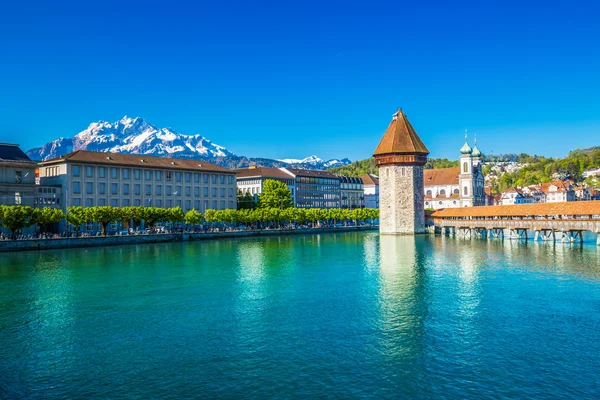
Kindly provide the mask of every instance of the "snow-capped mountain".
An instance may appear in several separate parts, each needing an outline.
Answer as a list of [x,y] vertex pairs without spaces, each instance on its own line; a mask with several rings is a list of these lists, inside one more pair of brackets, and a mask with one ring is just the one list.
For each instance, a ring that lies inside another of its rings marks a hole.
[[235,155],[224,147],[216,144],[200,135],[186,135],[178,133],[169,128],[159,128],[150,124],[141,118],[130,118],[126,116],[120,120],[112,123],[101,121],[91,123],[88,128],[69,138],[59,138],[40,147],[29,150],[27,154],[32,160],[46,160],[61,156],[76,150],[84,150],[156,156],[189,159],[202,159],[229,168],[242,168],[252,165],[268,167],[292,167],[312,169],[323,169],[350,164],[350,160],[346,159],[324,161],[316,156],[312,156],[302,160],[289,159],[285,160],[277,160],[258,158],[249,158]]
[[325,161],[315,155],[313,155],[303,159],[283,159],[277,160],[284,163],[292,165],[300,165],[304,166],[311,165],[316,167],[312,169],[324,169],[347,165],[351,163],[350,159],[345,158],[340,160],[338,159],[333,159]]
[[147,155],[182,158],[199,158],[203,157],[212,158],[224,157],[234,155],[224,148],[199,135],[181,135],[168,128],[158,128],[148,123],[141,118],[125,118],[113,123],[102,121],[92,123],[84,130],[71,138],[60,138],[46,144],[39,148],[32,149],[27,152],[31,159],[45,160],[57,157],[76,150],[84,150]]

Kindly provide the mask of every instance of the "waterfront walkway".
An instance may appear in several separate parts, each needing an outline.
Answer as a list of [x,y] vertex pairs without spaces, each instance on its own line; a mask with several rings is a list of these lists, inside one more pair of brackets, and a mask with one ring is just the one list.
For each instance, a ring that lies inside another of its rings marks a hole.
[[[506,233],[506,238],[528,240],[528,232],[534,232],[534,240],[540,238],[544,241],[583,242],[583,232],[588,232],[600,233],[600,201],[580,201],[578,202],[569,202],[477,207],[444,209],[433,212],[430,217],[437,232],[469,237],[473,236],[504,239]],[[596,242],[600,247],[600,234]]]
[[46,239],[6,240],[0,241],[0,252],[8,252],[34,250],[40,250],[120,245],[185,241],[206,240],[232,238],[278,236],[331,233],[375,230],[379,229],[379,225],[365,225],[363,226],[332,227],[294,229],[278,229],[244,230],[216,231],[203,233],[199,232],[188,232],[172,233],[101,236],[71,237],[66,237]]

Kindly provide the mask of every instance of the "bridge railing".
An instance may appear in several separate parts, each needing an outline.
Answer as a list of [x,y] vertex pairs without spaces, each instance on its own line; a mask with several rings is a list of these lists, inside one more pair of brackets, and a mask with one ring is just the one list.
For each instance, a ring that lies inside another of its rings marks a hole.
[[434,218],[434,225],[440,227],[470,228],[501,229],[520,229],[541,230],[556,230],[560,231],[575,230],[600,232],[600,220],[562,219],[503,219],[494,220],[478,219],[456,219]]

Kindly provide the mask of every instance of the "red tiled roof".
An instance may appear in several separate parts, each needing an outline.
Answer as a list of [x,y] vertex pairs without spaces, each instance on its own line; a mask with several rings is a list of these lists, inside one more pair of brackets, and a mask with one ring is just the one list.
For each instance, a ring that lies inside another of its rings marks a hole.
[[374,156],[390,154],[428,154],[429,152],[425,146],[401,109],[398,109],[388,127],[374,153]]
[[432,217],[500,217],[504,216],[508,217],[515,216],[534,216],[538,215],[542,216],[553,215],[600,215],[600,201],[578,201],[576,202],[568,202],[546,203],[510,205],[490,206],[469,207],[461,208],[448,208],[436,211]]
[[78,163],[101,164],[105,165],[153,168],[158,168],[180,170],[209,171],[229,173],[233,173],[233,171],[213,164],[205,161],[197,160],[187,160],[183,159],[126,154],[103,152],[95,152],[83,150],[78,150],[60,157],[41,162],[40,165],[49,165],[61,163],[68,161]]
[[364,185],[379,185],[379,179],[377,175],[371,174],[365,174],[360,177],[360,178],[363,182]]
[[460,167],[454,167],[452,168],[430,169],[424,169],[424,186],[449,185],[458,185],[458,178],[460,174]]

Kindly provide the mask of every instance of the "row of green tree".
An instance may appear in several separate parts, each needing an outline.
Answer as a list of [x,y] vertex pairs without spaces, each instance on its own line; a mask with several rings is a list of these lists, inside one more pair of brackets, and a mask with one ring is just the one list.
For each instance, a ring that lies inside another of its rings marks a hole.
[[[378,169],[373,158],[357,161],[356,161],[346,166],[336,167],[329,169],[330,172],[337,174],[353,177],[359,177],[365,174],[373,174],[378,175]],[[427,162],[424,167],[426,169],[444,168],[459,167],[459,160],[449,160],[445,158],[428,158]]]
[[43,208],[34,208],[27,206],[0,206],[0,225],[10,231],[14,240],[18,231],[33,225],[38,225],[41,232],[46,232],[48,227],[65,219],[74,229],[78,234],[81,226],[91,223],[97,223],[101,226],[102,234],[106,234],[107,226],[112,223],[120,223],[127,227],[131,221],[138,222],[142,221],[150,228],[154,228],[157,223],[185,223],[192,226],[205,222],[211,223],[218,222],[232,225],[247,224],[255,224],[257,228],[274,227],[281,227],[287,224],[296,223],[301,224],[312,223],[314,227],[319,222],[325,222],[330,221],[334,223],[352,221],[356,224],[360,221],[372,221],[378,218],[378,209],[305,209],[264,207],[252,209],[232,210],[234,209],[216,210],[209,209],[203,214],[193,209],[184,214],[180,207],[168,208],[146,207],[125,207],[121,208],[108,206],[86,207],[77,206],[68,208],[66,216],[61,209],[47,207]]
[[43,208],[34,208],[27,206],[14,206],[0,205],[0,226],[5,228],[11,232],[11,237],[15,240],[16,233],[20,230],[33,225],[39,226],[42,233],[47,231],[48,227],[59,222],[65,218],[64,212],[60,209],[47,207]]

